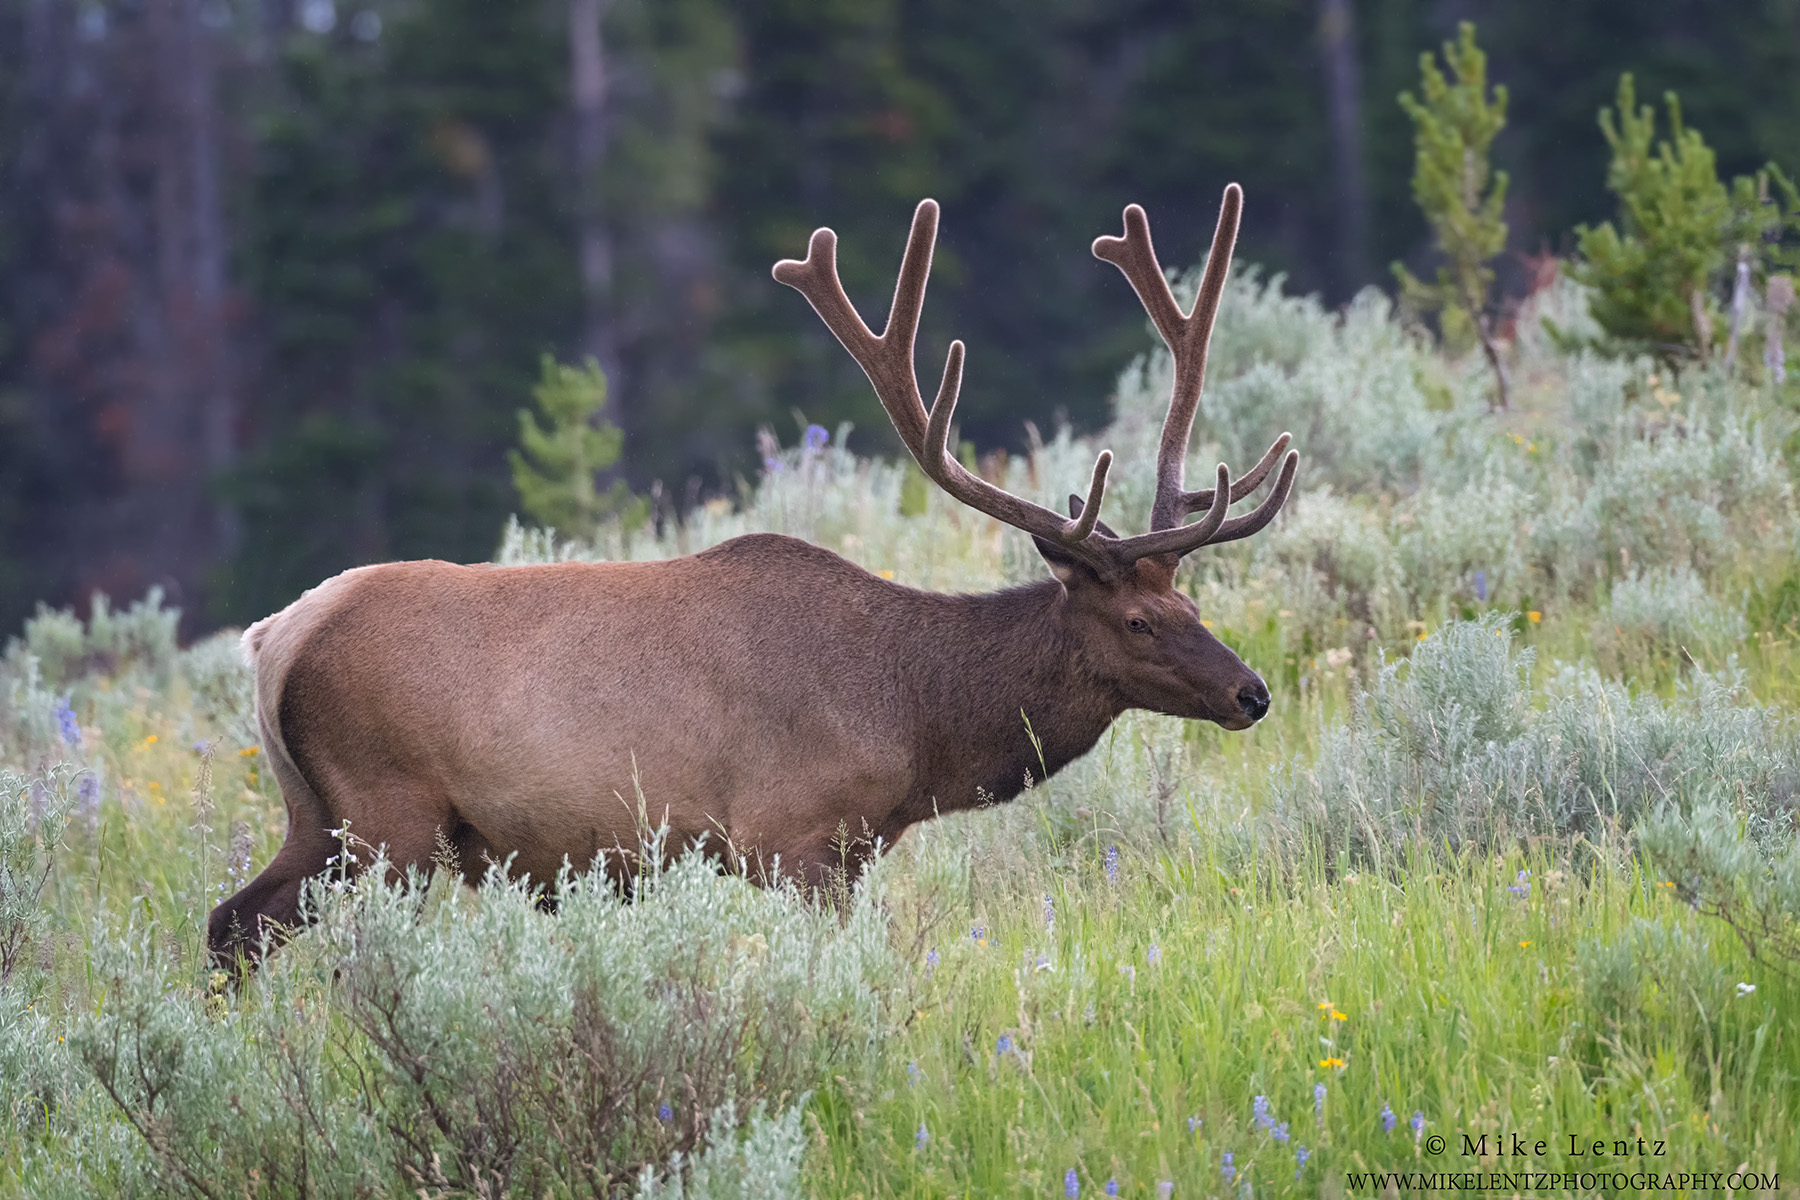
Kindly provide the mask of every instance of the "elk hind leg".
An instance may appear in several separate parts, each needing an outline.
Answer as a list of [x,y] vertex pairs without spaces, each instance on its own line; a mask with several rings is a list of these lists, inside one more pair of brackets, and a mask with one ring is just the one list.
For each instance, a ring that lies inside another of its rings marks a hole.
[[208,919],[208,945],[213,964],[224,969],[232,966],[241,958],[252,963],[260,958],[265,940],[279,940],[302,922],[300,898],[305,880],[326,870],[338,844],[329,830],[291,823],[288,838],[274,860],[245,887],[215,908]]

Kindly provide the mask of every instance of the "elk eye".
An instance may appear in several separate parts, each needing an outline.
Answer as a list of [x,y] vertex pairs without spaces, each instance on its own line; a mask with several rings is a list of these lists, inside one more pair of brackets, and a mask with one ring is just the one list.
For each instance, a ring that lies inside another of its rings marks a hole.
[[1128,620],[1128,627],[1132,632],[1142,634],[1150,634],[1152,631],[1150,625],[1143,618],[1133,617]]

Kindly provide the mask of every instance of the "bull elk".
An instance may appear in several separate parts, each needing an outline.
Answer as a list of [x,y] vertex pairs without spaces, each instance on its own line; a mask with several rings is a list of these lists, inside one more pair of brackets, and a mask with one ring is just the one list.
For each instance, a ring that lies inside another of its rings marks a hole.
[[[1243,730],[1265,715],[1270,696],[1262,679],[1207,630],[1191,600],[1172,586],[1182,555],[1262,530],[1288,498],[1299,459],[1284,433],[1252,470],[1235,481],[1221,463],[1214,488],[1184,491],[1183,468],[1216,310],[1226,283],[1243,201],[1235,183],[1227,190],[1193,313],[1183,316],[1155,255],[1143,209],[1124,209],[1124,236],[1098,238],[1092,252],[1125,272],[1175,359],[1149,532],[1121,538],[1099,519],[1112,454],[1099,454],[1084,500],[1071,495],[1069,517],[1012,495],[965,469],[947,449],[965,353],[954,341],[932,409],[923,407],[913,352],[939,218],[935,201],[917,205],[885,331],[877,337],[860,319],[838,280],[833,231],[815,231],[805,260],[776,263],[773,277],[801,292],[866,373],[913,459],[951,497],[1031,535],[1053,577],[987,595],[936,595],[889,582],[824,549],[781,535],[751,534],[669,562],[496,566],[420,561],[359,567],[334,577],[247,631],[261,735],[290,817],[286,842],[268,868],[210,914],[208,943],[220,961],[258,952],[263,935],[297,923],[303,880],[328,868],[342,823],[399,865],[427,866],[446,837],[471,876],[490,858],[535,881],[552,881],[562,864],[628,857],[640,842],[640,795],[677,846],[701,837],[766,880],[773,870],[816,886],[829,870],[860,868],[870,849],[934,814],[1013,798],[1034,773],[1053,773],[1090,749],[1119,713],[1137,707]],[[1258,488],[1279,461],[1277,480],[1255,511],[1228,518],[1229,507]]]

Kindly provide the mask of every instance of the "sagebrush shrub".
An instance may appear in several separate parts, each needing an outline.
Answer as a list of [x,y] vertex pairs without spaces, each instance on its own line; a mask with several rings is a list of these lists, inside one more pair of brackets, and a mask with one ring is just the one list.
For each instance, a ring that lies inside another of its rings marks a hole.
[[15,996],[8,994],[49,917],[43,907],[44,893],[73,800],[69,769],[62,769],[31,777],[0,767],[0,1008],[12,1004]]
[[65,688],[85,675],[138,676],[157,688],[166,684],[174,666],[177,648],[176,632],[181,610],[164,608],[162,588],[153,586],[143,599],[134,602],[124,612],[114,611],[106,595],[94,594],[89,619],[84,623],[69,610],[52,610],[40,605],[37,615],[26,623],[19,645],[37,659],[46,682],[53,688]]
[[1774,802],[1744,803],[1743,792],[1729,786],[1710,789],[1705,801],[1689,812],[1674,804],[1662,806],[1646,820],[1639,839],[1644,851],[1664,881],[1695,908],[1722,919],[1741,938],[1753,954],[1789,965],[1800,964],[1800,806],[1792,789]]
[[808,903],[789,888],[758,889],[693,852],[636,880],[628,901],[599,873],[562,879],[552,915],[534,894],[492,872],[480,892],[462,891],[450,876],[405,888],[384,883],[379,859],[353,884],[330,878],[313,885],[317,926],[274,956],[238,992],[219,973],[195,985],[152,928],[96,929],[94,977],[107,1002],[85,1017],[62,1055],[28,1051],[30,1023],[0,1024],[0,1061],[17,1068],[0,1097],[28,1119],[42,1107],[95,1118],[110,1109],[133,1135],[132,1153],[116,1164],[127,1190],[213,1197],[217,1180],[258,1178],[271,1195],[387,1195],[396,1179],[433,1194],[519,1195],[792,1196],[802,1147],[797,1116],[808,1092],[835,1074],[858,1072],[891,1029],[900,979],[879,886],[861,888],[841,914]]
[[1577,948],[1576,973],[1584,998],[1595,1019],[1595,1027],[1583,1031],[1578,1050],[1588,1062],[1600,1063],[1613,1051],[1651,1055],[1676,1049],[1703,1078],[1715,1048],[1722,1043],[1720,1024],[1727,1006],[1735,999],[1731,980],[1714,961],[1707,937],[1675,925],[1638,918],[1613,937],[1589,936]]
[[1312,845],[1329,858],[1397,867],[1408,844],[1488,850],[1522,839],[1585,836],[1599,841],[1628,831],[1658,806],[1672,802],[1684,813],[1717,793],[1733,794],[1774,820],[1800,803],[1800,731],[1790,716],[1755,703],[1731,677],[1695,671],[1682,681],[1672,701],[1632,691],[1590,669],[1561,667],[1550,682],[1542,709],[1530,703],[1531,652],[1515,646],[1507,615],[1447,625],[1421,642],[1408,663],[1385,663],[1348,718],[1324,729],[1317,758],[1300,758],[1276,772],[1266,830],[1298,860]]
[[1597,653],[1607,665],[1642,664],[1660,655],[1671,656],[1678,651],[1707,658],[1723,655],[1746,637],[1747,624],[1740,610],[1709,594],[1699,576],[1690,568],[1684,566],[1649,572],[1635,571],[1614,583],[1607,605],[1596,622],[1593,635]]
[[245,660],[237,630],[226,630],[193,644],[177,657],[177,673],[186,686],[195,716],[224,736],[230,744],[240,748],[256,745],[260,737],[255,718],[255,679],[253,670]]

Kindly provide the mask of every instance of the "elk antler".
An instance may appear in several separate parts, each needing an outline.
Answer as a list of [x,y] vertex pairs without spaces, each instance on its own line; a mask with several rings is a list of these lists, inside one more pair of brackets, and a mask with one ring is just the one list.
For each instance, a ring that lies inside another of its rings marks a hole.
[[1085,511],[1080,518],[1068,518],[1006,492],[968,471],[947,449],[950,427],[960,387],[965,347],[960,340],[952,342],[939,392],[928,416],[924,408],[914,369],[914,345],[936,235],[938,205],[928,198],[917,205],[887,324],[881,336],[874,335],[854,309],[843,289],[836,267],[836,234],[827,227],[813,232],[805,261],[782,260],[773,267],[773,278],[801,292],[866,373],[902,440],[925,474],[960,502],[1027,532],[1065,546],[1099,570],[1112,570],[1099,548],[1088,544],[1098,517],[1112,455],[1103,450],[1093,469]]
[[[1179,530],[1184,536],[1171,551],[1182,555],[1202,545],[1245,538],[1267,525],[1286,502],[1297,468],[1298,452],[1288,451],[1273,489],[1258,510],[1208,529],[1209,518],[1185,527],[1180,524],[1188,513],[1216,508],[1215,489],[1183,492],[1184,462],[1203,384],[1208,346],[1218,306],[1227,282],[1242,209],[1242,191],[1235,182],[1226,187],[1207,265],[1190,315],[1182,315],[1155,253],[1144,209],[1134,203],[1123,210],[1125,237],[1100,237],[1093,244],[1093,255],[1117,266],[1128,278],[1174,359],[1174,381],[1159,444],[1156,491],[1151,514],[1152,531]],[[1249,473],[1230,486],[1228,503],[1244,498],[1260,485],[1292,439],[1284,432]],[[1223,463],[1219,468],[1221,482],[1227,477]]]
[[[1270,521],[1290,490],[1298,455],[1290,452],[1273,493],[1255,513],[1226,521],[1227,508],[1259,485],[1290,438],[1285,433],[1255,470],[1234,485],[1224,464],[1219,464],[1217,488],[1191,493],[1181,492],[1181,462],[1198,398],[1205,348],[1236,229],[1241,192],[1230,187],[1206,281],[1193,317],[1182,317],[1156,262],[1141,208],[1126,209],[1127,239],[1100,238],[1094,252],[1119,264],[1131,279],[1177,359],[1177,385],[1164,428],[1151,533],[1119,539],[1097,529],[1112,454],[1103,450],[1095,463],[1086,498],[1069,518],[1007,492],[966,470],[948,450],[950,428],[960,388],[965,346],[953,340],[935,402],[927,413],[914,369],[915,341],[936,234],[938,205],[923,199],[916,209],[886,327],[878,337],[865,324],[844,292],[836,267],[836,233],[825,227],[813,232],[805,261],[782,260],[772,268],[775,280],[799,290],[866,373],[904,444],[927,476],[960,502],[1033,535],[1061,546],[1106,578],[1116,577],[1138,559],[1153,554],[1185,554],[1205,543],[1247,536]],[[1192,525],[1180,526],[1182,515],[1203,510],[1206,515]],[[1138,280],[1142,270],[1151,271],[1160,293]]]

